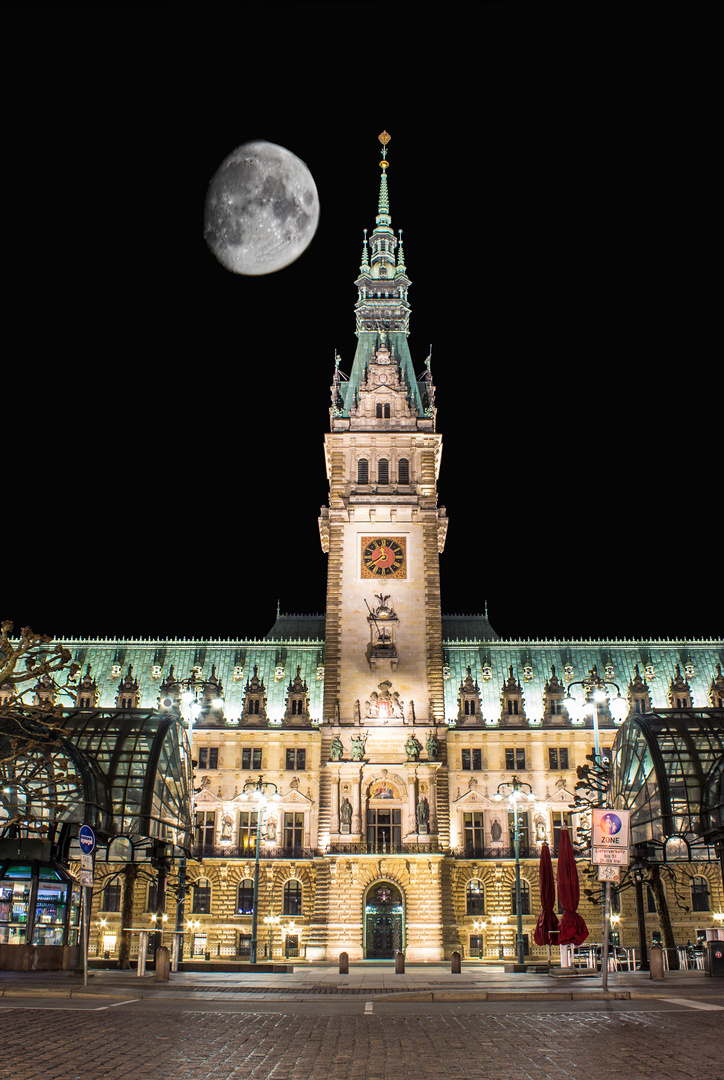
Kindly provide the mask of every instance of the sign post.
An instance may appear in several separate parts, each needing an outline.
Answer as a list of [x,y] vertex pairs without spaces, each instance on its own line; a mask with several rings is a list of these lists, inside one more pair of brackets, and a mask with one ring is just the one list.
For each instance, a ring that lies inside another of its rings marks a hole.
[[628,866],[630,861],[629,835],[630,811],[599,808],[592,811],[592,863],[599,866],[599,880],[605,881],[604,908],[604,940],[602,944],[602,988],[607,989],[607,981],[611,885],[611,880],[618,881],[619,866]]
[[81,849],[81,885],[83,889],[83,957],[84,987],[87,987],[88,967],[89,907],[89,887],[92,893],[93,881],[93,854],[96,844],[95,834],[90,826],[82,825],[79,831],[79,842]]

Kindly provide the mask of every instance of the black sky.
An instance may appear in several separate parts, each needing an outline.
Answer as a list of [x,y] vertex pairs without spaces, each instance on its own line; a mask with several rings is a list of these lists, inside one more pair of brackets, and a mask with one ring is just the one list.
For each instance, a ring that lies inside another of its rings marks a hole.
[[[451,523],[442,569],[444,611],[488,610],[495,630],[508,637],[720,636],[721,348],[714,334],[713,240],[715,124],[713,5],[493,3],[6,8],[9,148],[4,254],[12,278],[5,290],[3,616],[55,635],[263,636],[276,611],[323,611],[326,567],[316,521],[327,491],[322,452],[335,348],[348,371],[355,349],[353,308],[363,229],[373,227],[379,178],[379,132],[390,132],[388,176],[393,227],[402,228],[412,293],[411,350],[419,371],[430,347],[444,449],[439,490]],[[203,202],[209,179],[228,152],[253,137],[283,144],[309,164],[322,205],[320,228],[307,254],[286,271],[258,279],[233,276],[218,265],[203,241]]]

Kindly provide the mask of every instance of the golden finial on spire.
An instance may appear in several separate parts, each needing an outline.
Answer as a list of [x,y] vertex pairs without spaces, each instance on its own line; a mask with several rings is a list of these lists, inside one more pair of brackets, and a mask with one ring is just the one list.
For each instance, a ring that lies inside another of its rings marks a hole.
[[385,171],[389,164],[386,161],[386,147],[392,137],[384,130],[378,137],[383,146],[383,159],[380,163],[380,167]]

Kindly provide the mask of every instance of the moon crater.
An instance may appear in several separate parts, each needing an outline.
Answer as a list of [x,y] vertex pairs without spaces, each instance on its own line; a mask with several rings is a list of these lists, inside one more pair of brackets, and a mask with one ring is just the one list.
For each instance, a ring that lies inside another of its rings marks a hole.
[[316,231],[319,219],[319,197],[311,172],[302,161],[284,147],[262,140],[241,145],[225,159],[210,182],[205,202],[204,235],[208,246],[222,266],[236,274],[261,275],[271,273],[290,265],[307,249]]

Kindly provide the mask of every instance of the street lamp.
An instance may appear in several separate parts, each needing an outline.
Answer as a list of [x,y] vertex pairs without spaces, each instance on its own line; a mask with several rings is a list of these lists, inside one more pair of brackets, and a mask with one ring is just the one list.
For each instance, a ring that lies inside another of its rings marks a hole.
[[507,796],[513,808],[514,818],[516,914],[517,918],[516,950],[517,956],[517,964],[524,965],[525,959],[522,918],[519,833],[518,824],[518,809],[519,801],[523,796],[532,802],[536,797],[532,790],[531,785],[525,782],[521,782],[517,776],[513,776],[512,781],[499,784],[496,792],[493,796],[494,800],[501,801]]
[[[257,805],[257,821],[252,919],[252,934],[250,956],[250,962],[255,965],[257,961],[257,930],[261,834],[262,811],[270,799],[280,800],[280,795],[276,784],[262,780],[264,775],[260,775],[256,781],[247,780],[241,793],[241,798],[254,800]],[[273,789],[271,796],[266,796],[267,789]]]
[[[592,715],[594,738],[594,754],[595,764],[600,770],[601,762],[598,709],[608,700],[610,713],[615,724],[621,724],[629,713],[628,701],[621,695],[619,686],[615,682],[599,678],[595,665],[586,680],[575,680],[569,684],[567,696],[562,700],[573,724],[582,723],[587,715]],[[610,900],[610,882],[606,881],[603,891],[602,989],[607,989],[609,922]],[[579,702],[570,692],[573,685],[581,685],[584,694],[583,701]],[[598,791],[598,807],[603,809],[606,800],[603,791]],[[611,698],[606,687],[615,687],[617,697]]]

